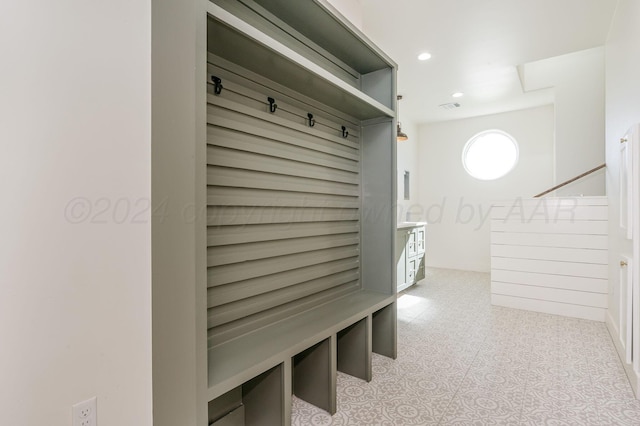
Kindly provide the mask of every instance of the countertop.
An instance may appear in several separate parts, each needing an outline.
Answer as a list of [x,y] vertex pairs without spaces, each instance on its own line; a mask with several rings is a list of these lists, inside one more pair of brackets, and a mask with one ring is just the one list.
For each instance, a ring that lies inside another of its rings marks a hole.
[[427,225],[427,222],[401,222],[397,224],[397,229],[402,229],[415,227]]

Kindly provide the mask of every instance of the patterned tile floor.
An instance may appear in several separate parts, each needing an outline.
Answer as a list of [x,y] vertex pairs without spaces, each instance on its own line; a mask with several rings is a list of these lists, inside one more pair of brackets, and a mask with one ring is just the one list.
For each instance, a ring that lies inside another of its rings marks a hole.
[[338,412],[333,416],[294,397],[292,425],[559,425],[640,425],[640,401],[636,400],[604,323],[491,306],[490,301],[490,278],[488,274],[440,269],[428,269],[426,279],[403,292],[398,302],[398,357],[396,361],[373,354],[373,380],[369,383],[338,372]]

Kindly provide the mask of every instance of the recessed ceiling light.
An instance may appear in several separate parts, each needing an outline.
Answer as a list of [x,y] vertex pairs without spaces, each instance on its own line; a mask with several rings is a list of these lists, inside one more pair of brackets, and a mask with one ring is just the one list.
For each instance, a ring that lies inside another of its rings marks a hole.
[[419,53],[418,58],[419,60],[423,61],[427,60],[431,58],[431,54],[427,52],[424,52],[420,54]]
[[452,97],[456,98],[460,98],[460,97],[464,96],[464,93],[462,92],[456,92],[452,94]]

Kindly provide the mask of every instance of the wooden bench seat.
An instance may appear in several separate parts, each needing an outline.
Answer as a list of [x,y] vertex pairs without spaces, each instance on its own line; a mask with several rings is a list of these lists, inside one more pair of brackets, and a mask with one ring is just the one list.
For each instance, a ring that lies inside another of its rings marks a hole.
[[396,356],[395,315],[395,295],[387,295],[365,290],[360,290],[289,318],[209,349],[208,364],[208,400],[212,401],[228,392],[245,385],[266,372],[278,368],[279,380],[270,379],[272,389],[260,390],[267,393],[278,392],[282,393],[283,411],[287,412],[292,392],[301,398],[333,414],[335,410],[335,376],[338,369],[367,381],[371,380],[371,351],[393,358]]

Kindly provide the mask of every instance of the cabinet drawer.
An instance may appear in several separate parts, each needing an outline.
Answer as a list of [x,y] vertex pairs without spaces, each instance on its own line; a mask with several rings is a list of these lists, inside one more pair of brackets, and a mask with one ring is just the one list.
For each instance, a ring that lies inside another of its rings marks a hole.
[[415,256],[417,252],[417,234],[415,231],[411,231],[408,235],[407,244],[407,255],[408,257]]
[[415,282],[418,269],[419,265],[418,260],[416,257],[411,258],[407,259],[407,266],[406,271],[407,283],[411,284]]

